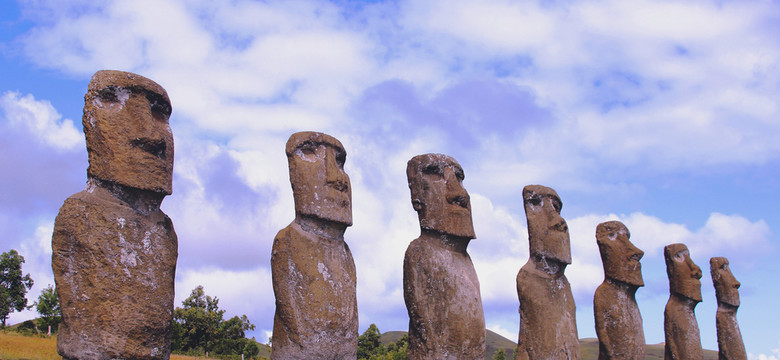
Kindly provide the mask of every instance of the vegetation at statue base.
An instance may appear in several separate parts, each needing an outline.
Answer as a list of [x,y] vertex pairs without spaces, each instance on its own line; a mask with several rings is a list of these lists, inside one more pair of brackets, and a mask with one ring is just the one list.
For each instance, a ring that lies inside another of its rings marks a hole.
[[177,307],[174,312],[174,321],[172,325],[172,351],[188,355],[203,355],[207,354],[211,357],[238,358],[243,354],[247,358],[255,358],[260,354],[261,345],[253,338],[248,340],[245,336],[246,331],[255,329],[255,325],[251,324],[246,315],[235,316],[227,320],[223,320],[224,311],[218,308],[219,299],[206,295],[203,286],[198,285],[182,303],[183,307]]
[[367,330],[363,334],[358,337],[358,341],[357,360],[407,360],[408,338],[408,334],[404,334],[401,338],[394,342],[384,345],[381,340],[382,336],[378,328],[375,324],[371,324]]

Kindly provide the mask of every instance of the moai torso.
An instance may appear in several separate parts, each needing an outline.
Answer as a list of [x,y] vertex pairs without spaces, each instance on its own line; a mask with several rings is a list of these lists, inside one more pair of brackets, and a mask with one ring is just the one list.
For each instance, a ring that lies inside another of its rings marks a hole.
[[570,285],[565,276],[551,277],[547,274],[539,271],[531,264],[526,264],[519,272],[516,279],[519,300],[520,326],[517,349],[515,353],[515,359],[579,359],[579,343],[577,332],[575,315],[576,309]]
[[724,257],[712,257],[710,261],[711,275],[716,292],[716,296],[718,303],[718,308],[716,314],[716,326],[719,351],[719,359],[724,360],[746,360],[747,356],[742,337],[737,321],[736,316],[740,301],[738,290],[741,284],[735,278],[731,272],[728,259]]
[[58,335],[58,351],[65,359],[168,359],[170,352],[171,322],[173,318],[174,282],[177,254],[177,238],[170,219],[160,211],[143,215],[100,188],[92,188],[74,195],[66,200],[56,219],[53,238],[53,267],[63,316]]
[[670,285],[670,297],[665,308],[664,317],[665,343],[665,360],[701,360],[703,356],[700,337],[700,332],[694,310],[696,306],[701,300],[701,285],[699,280],[701,276],[701,270],[690,258],[687,247],[683,244],[671,244],[664,247],[664,253]]
[[313,132],[302,132],[291,135],[286,147],[295,203],[296,219],[277,234],[272,248],[271,267],[276,304],[271,359],[330,359],[334,360],[357,359],[358,320],[355,265],[349,248],[344,240],[344,232],[352,223],[350,181],[343,168],[346,154],[340,142],[329,135]]
[[483,359],[485,352],[485,324],[478,279],[471,260],[468,254],[454,249],[457,245],[446,244],[440,239],[418,238],[411,243],[406,252],[404,263],[404,295],[410,317],[409,338],[409,359]]
[[298,224],[293,223],[278,233],[274,241],[271,260],[274,289],[277,300],[273,332],[274,359],[335,359],[356,358],[357,345],[358,319],[356,296],[356,275],[353,257],[345,241],[334,240],[303,231]]
[[627,228],[617,220],[598,224],[596,233],[597,243],[599,247],[605,274],[605,280],[597,289],[594,295],[594,308],[595,326],[599,342],[599,359],[644,359],[646,354],[646,347],[644,335],[642,318],[635,297],[636,292],[639,287],[644,285],[639,260],[643,257],[643,252],[634,246],[629,240],[630,234]]
[[170,104],[165,90],[150,80],[134,74],[116,71],[100,71],[93,76],[86,96],[83,122],[89,156],[88,180],[85,190],[68,198],[60,210],[55,222],[52,244],[52,266],[63,316],[58,336],[58,353],[66,359],[168,359],[170,354],[174,293],[174,282],[177,254],[177,238],[170,219],[159,209],[163,197],[171,193],[171,177],[173,162],[173,140],[168,123]]
[[537,185],[529,185],[522,190],[528,226],[530,253],[530,259],[520,270],[516,278],[520,318],[518,344],[515,353],[515,359],[521,360],[558,359],[580,359],[578,335],[576,325],[575,305],[570,285],[564,274],[565,267],[571,263],[571,258],[568,229],[566,222],[560,215],[562,204],[557,194],[553,189]]
[[459,164],[449,156],[438,154],[423,154],[415,157],[408,162],[407,172],[412,198],[412,203],[420,218],[421,236],[413,241],[407,249],[404,260],[404,297],[410,321],[408,359],[483,359],[485,355],[485,324],[478,279],[470,257],[466,251],[469,241],[474,238],[468,194],[462,186],[463,172]]

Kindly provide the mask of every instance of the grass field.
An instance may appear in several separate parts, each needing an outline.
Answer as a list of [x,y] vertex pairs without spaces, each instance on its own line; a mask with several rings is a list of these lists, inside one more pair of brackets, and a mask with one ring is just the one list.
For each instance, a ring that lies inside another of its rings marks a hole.
[[[14,331],[0,331],[0,359],[5,360],[63,360],[56,352],[56,336],[48,337],[24,336]],[[170,360],[206,360],[206,358],[177,355],[171,355]]]

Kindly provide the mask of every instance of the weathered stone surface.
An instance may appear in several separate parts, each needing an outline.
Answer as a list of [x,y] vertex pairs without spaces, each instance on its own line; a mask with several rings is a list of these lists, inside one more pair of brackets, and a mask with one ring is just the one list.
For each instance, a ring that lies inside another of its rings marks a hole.
[[462,184],[464,176],[461,166],[451,157],[440,154],[417,155],[408,162],[407,175],[414,209],[418,212],[422,234],[410,244],[404,257],[404,297],[410,319],[408,359],[483,359],[485,355],[485,324],[478,279],[470,257],[466,250],[471,239],[475,238],[472,222],[469,196]]
[[665,308],[664,317],[665,343],[665,359],[686,360],[701,360],[703,356],[698,325],[694,311],[697,304],[702,300],[700,279],[702,275],[701,270],[691,259],[687,246],[683,244],[671,244],[664,247],[664,253],[668,277],[670,284],[670,297]]
[[344,232],[352,223],[350,180],[343,168],[346,156],[343,146],[337,139],[325,134],[313,132],[302,132],[291,135],[286,148],[295,203],[296,217],[290,225],[280,231],[274,240],[271,259],[273,285],[276,301],[271,359],[356,359],[358,330],[355,265],[349,248],[344,239]]
[[530,251],[530,259],[520,270],[517,276],[517,289],[519,301],[520,327],[515,359],[580,359],[579,345],[575,314],[575,305],[570,285],[564,274],[565,269],[571,262],[570,243],[567,224],[560,214],[562,203],[554,189],[538,185],[530,185],[522,189],[528,227]]
[[604,282],[597,288],[594,297],[594,306],[595,326],[599,342],[599,359],[644,359],[646,354],[646,346],[643,331],[643,321],[635,297],[636,292],[639,287],[644,285],[642,277],[640,260],[644,253],[630,242],[630,233],[623,223],[615,220],[598,224],[596,231],[596,237],[601,256],[605,274]]
[[171,324],[173,315],[174,281],[177,253],[177,238],[170,219],[158,208],[164,197],[170,193],[173,159],[173,140],[168,122],[171,108],[165,90],[154,82],[138,75],[116,71],[100,71],[93,76],[86,96],[83,121],[90,161],[86,190],[67,198],[56,219],[52,242],[52,266],[63,316],[58,336],[58,353],[66,359],[168,359],[170,354]]
[[736,316],[737,310],[740,304],[739,291],[740,284],[731,272],[728,259],[724,257],[714,257],[710,259],[710,265],[711,275],[715,289],[718,306],[716,314],[716,321],[717,337],[719,349],[719,358],[723,360],[746,360],[747,356],[742,337],[737,321]]

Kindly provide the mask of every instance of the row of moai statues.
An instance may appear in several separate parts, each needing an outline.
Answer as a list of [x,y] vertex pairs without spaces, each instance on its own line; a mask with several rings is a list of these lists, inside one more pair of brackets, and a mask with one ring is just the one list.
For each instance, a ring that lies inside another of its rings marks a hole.
[[[68,198],[57,215],[52,242],[52,266],[63,315],[57,348],[63,359],[169,359],[175,273],[178,245],[172,222],[160,209],[161,201],[172,191],[173,139],[168,122],[172,109],[166,91],[152,80],[125,71],[99,71],[93,76],[85,96],[83,123],[89,158],[86,189]],[[344,169],[346,150],[336,138],[315,131],[292,134],[286,146],[295,205],[295,220],[275,236],[271,257],[272,279],[276,302],[272,355],[274,359],[356,359],[358,331],[355,264],[343,234],[352,223],[351,183]],[[404,298],[409,316],[409,359],[481,359],[485,357],[485,323],[477,275],[466,249],[474,234],[469,196],[463,186],[464,172],[455,159],[439,153],[414,156],[408,163],[407,176],[414,210],[418,213],[421,233],[406,250],[403,268]],[[530,257],[516,277],[521,322],[515,359],[579,359],[574,300],[564,270],[571,262],[568,228],[560,214],[562,203],[555,190],[534,184],[522,190],[528,224]],[[635,359],[644,357],[644,334],[634,293],[643,285],[640,261],[643,253],[630,243],[628,230],[621,222],[613,221],[598,225],[596,235],[604,266],[605,280],[595,293],[594,306],[601,359]],[[671,295],[665,314],[667,359],[700,359],[702,351],[693,309],[700,300],[700,272],[681,243],[664,248]],[[721,359],[746,359],[736,319],[739,284],[730,272],[726,258],[712,258],[711,267],[718,300],[717,327]]]

